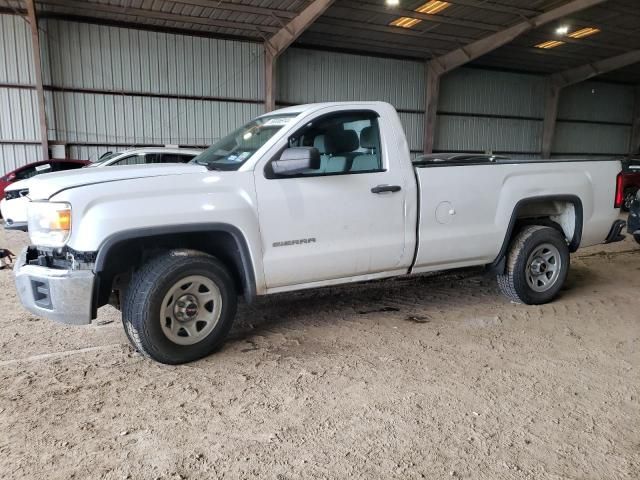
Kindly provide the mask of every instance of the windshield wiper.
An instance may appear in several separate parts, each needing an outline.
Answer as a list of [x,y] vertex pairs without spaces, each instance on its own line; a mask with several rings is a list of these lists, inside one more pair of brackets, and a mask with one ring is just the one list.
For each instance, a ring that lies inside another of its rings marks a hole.
[[221,168],[212,164],[213,163],[196,161],[194,162],[199,165],[204,166],[209,170],[216,171],[222,171],[225,170]]

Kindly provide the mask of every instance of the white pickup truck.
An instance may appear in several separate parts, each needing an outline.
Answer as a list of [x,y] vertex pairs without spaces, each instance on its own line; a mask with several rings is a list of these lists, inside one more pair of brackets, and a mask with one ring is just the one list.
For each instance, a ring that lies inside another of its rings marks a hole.
[[101,306],[111,303],[122,310],[126,334],[140,352],[162,363],[177,364],[201,358],[220,346],[233,321],[239,294],[249,301],[261,295],[470,266],[488,266],[496,272],[500,289],[512,300],[534,305],[550,301],[557,295],[567,276],[571,252],[583,246],[619,240],[625,223],[617,219],[623,192],[617,191],[618,161],[519,161],[483,156],[430,156],[412,160],[399,117],[391,105],[379,102],[350,102],[293,106],[258,117],[211,146],[190,164],[134,166],[79,170],[35,178],[30,187],[28,229],[33,245],[23,250],[15,267],[16,286],[23,305],[33,313],[69,324],[89,324]]

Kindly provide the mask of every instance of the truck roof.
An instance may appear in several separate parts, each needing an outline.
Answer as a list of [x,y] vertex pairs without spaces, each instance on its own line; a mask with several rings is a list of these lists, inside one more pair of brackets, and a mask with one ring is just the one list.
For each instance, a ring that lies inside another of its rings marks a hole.
[[390,103],[377,101],[351,101],[347,102],[327,102],[293,105],[269,112],[260,116],[266,116],[284,114],[299,114],[305,112],[309,112],[329,107],[350,106],[367,105],[369,106],[373,104],[391,106]]

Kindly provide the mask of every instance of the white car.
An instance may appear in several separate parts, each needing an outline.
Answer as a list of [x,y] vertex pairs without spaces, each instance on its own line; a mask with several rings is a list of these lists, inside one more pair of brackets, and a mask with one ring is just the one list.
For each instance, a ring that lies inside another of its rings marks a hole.
[[[86,167],[99,167],[133,165],[167,163],[187,163],[203,151],[196,149],[170,148],[158,147],[156,148],[141,148],[106,154]],[[22,230],[27,231],[27,211],[30,178],[11,184],[5,191],[5,198],[0,201],[0,212],[5,220],[5,229]]]
[[211,146],[190,164],[116,168],[101,172],[89,168],[37,177],[31,185],[28,219],[31,243],[16,260],[15,281],[22,304],[35,314],[68,324],[89,324],[101,306],[110,303],[121,309],[127,336],[138,351],[162,363],[179,364],[206,356],[221,345],[234,320],[239,294],[250,303],[256,296],[462,267],[485,266],[496,272],[499,287],[511,301],[539,305],[553,300],[565,284],[572,252],[581,247],[620,240],[625,221],[617,220],[622,196],[618,189],[619,160],[520,160],[480,155],[425,157],[412,161],[400,118],[391,105],[379,102],[347,102],[294,106],[260,116]]

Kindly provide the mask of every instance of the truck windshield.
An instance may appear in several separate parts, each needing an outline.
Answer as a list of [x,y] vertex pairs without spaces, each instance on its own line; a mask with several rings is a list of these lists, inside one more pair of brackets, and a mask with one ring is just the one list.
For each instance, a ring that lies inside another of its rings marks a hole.
[[194,158],[191,162],[206,166],[212,170],[236,170],[249,159],[261,147],[281,129],[296,117],[297,113],[292,114],[274,115],[255,119],[251,121],[215,143],[202,153]]

